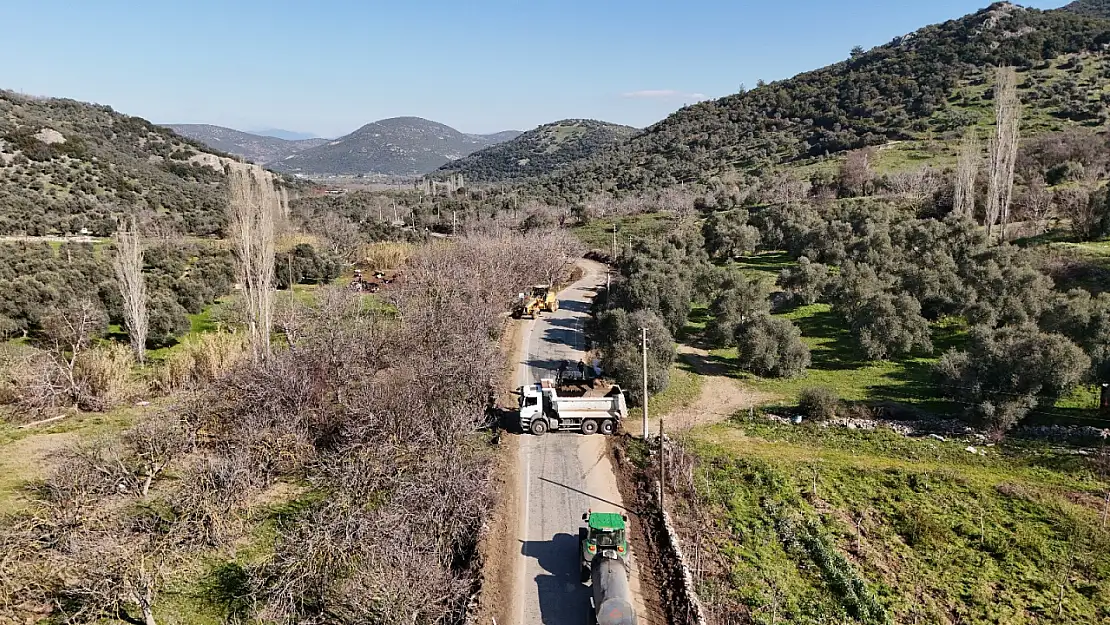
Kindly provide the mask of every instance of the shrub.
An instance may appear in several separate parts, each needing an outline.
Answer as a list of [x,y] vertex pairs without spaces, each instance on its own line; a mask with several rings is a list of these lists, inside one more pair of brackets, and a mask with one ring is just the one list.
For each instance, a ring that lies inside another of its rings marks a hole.
[[783,377],[792,377],[802,372],[810,363],[810,350],[802,340],[800,330],[789,320],[777,317],[762,316],[738,326],[736,333],[736,340],[738,348],[738,359],[742,368],[762,376]]
[[839,398],[834,391],[826,387],[810,387],[802,390],[799,396],[799,402],[798,406],[803,415],[813,420],[824,421],[837,417],[843,407]]
[[195,388],[215,380],[238,365],[244,362],[247,355],[246,335],[241,333],[213,332],[189,337],[176,347],[164,360],[156,372],[154,382],[161,391],[166,393],[187,388]]
[[111,343],[81,352],[75,360],[75,374],[83,391],[79,404],[82,409],[97,411],[108,410],[125,402],[138,395],[141,390],[140,385],[132,379],[133,353],[129,346],[116,343]]
[[147,344],[151,348],[163,347],[171,344],[180,336],[190,332],[191,326],[186,309],[170,294],[160,291],[150,298],[148,306],[149,312]]

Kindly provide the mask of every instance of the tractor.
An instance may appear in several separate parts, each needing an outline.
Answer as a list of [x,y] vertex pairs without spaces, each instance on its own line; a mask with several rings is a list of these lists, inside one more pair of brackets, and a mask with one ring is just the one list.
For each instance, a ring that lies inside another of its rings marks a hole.
[[615,560],[627,567],[629,551],[626,532],[627,517],[618,513],[591,512],[583,513],[582,518],[586,525],[579,528],[579,552],[581,579],[583,583],[590,581],[592,569],[596,558]]

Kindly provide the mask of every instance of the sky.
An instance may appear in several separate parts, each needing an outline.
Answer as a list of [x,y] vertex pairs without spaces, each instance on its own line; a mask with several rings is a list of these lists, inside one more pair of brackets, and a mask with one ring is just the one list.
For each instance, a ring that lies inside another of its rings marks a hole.
[[[246,130],[278,128],[335,138],[377,119],[410,115],[428,118],[472,134],[525,129],[564,118],[592,118],[645,128],[686,104],[736,93],[740,86],[781,79],[845,59],[853,46],[873,47],[926,25],[959,17],[987,6],[991,0],[495,0],[299,0],[92,0],[0,0],[0,89],[100,103],[160,123],[208,123]],[[1063,6],[1068,0],[1025,0],[1024,6],[1046,9]]]

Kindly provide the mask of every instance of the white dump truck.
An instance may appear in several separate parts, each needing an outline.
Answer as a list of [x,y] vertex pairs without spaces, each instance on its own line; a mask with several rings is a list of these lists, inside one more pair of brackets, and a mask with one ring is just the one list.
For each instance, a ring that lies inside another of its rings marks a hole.
[[617,429],[621,420],[628,414],[625,397],[619,386],[614,385],[603,396],[569,397],[559,397],[554,379],[544,378],[532,385],[518,388],[521,431],[541,435],[548,431],[568,431],[586,434],[613,434]]

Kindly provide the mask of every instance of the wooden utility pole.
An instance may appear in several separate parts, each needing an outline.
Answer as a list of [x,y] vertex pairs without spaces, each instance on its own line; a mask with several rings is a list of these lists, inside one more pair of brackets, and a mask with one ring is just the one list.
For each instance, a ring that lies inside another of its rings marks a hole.
[[646,441],[649,435],[648,428],[648,374],[647,343],[646,328],[642,328],[642,358],[643,362],[642,415],[642,438]]
[[664,502],[665,484],[665,446],[663,416],[661,414],[659,432],[659,479],[660,483],[659,502],[661,515],[665,510]]

